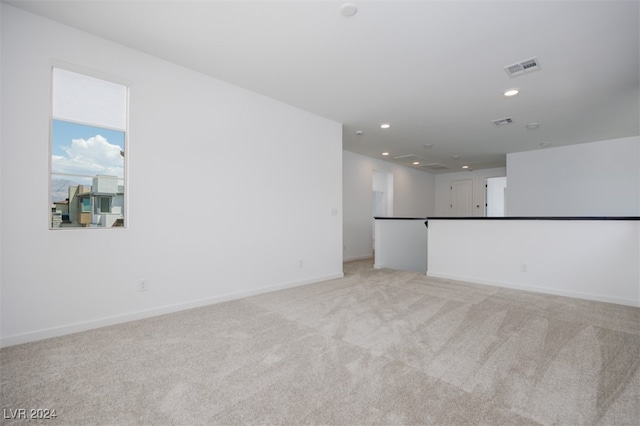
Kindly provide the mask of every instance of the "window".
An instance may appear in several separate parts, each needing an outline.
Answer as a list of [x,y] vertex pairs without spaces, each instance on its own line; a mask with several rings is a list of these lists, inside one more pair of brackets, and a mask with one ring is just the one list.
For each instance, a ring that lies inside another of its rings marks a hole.
[[91,201],[89,197],[83,197],[81,203],[81,212],[91,212]]
[[[50,224],[51,228],[101,228],[126,225],[125,215],[126,211],[126,161],[128,85],[79,72],[55,66],[52,71],[52,102],[50,176],[50,187],[49,204],[53,207]],[[56,208],[65,202],[68,207],[68,220],[62,222],[54,220]]]
[[109,213],[110,211],[110,197],[100,197],[100,213]]

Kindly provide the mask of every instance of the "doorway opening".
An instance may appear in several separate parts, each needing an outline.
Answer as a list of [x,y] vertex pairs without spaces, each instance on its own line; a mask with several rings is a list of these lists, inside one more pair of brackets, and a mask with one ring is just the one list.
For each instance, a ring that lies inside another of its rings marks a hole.
[[372,176],[372,249],[375,249],[375,221],[374,217],[389,217],[393,216],[393,174],[391,173],[374,169]]

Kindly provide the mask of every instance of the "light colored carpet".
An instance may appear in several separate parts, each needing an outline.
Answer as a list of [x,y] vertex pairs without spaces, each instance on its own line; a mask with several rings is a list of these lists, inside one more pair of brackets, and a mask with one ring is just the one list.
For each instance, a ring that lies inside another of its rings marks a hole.
[[[346,262],[344,278],[43,341],[1,349],[0,354],[3,417],[15,409],[56,409],[57,418],[42,424],[453,424],[579,424],[636,425],[640,416],[640,309],[636,308],[432,279],[415,273],[373,269],[371,261]],[[6,424],[25,424],[20,420],[1,419]]]

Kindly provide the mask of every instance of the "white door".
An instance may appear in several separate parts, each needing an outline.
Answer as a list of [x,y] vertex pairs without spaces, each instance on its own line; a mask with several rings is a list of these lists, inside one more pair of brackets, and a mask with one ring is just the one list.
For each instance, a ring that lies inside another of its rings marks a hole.
[[450,211],[452,217],[469,217],[473,216],[473,194],[472,190],[473,186],[473,182],[470,180],[463,180],[451,181],[451,196]]
[[507,182],[505,177],[486,178],[486,217],[505,217],[505,195]]

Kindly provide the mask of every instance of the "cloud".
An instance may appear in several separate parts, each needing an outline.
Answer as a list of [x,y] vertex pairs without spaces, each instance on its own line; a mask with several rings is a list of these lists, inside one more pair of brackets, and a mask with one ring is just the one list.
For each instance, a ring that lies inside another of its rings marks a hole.
[[107,139],[100,135],[95,136],[87,139],[73,139],[70,146],[66,146],[60,147],[67,155],[52,155],[52,171],[55,173],[66,173],[87,175],[94,176],[99,174],[104,175],[117,176],[123,179],[124,173],[124,159],[121,155],[121,148],[117,145],[109,143]]

